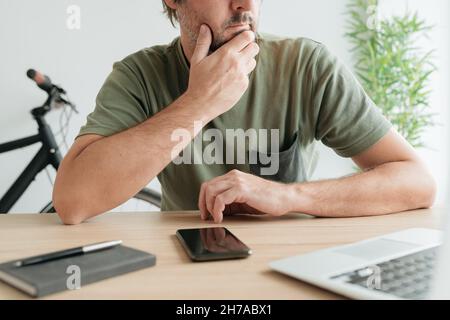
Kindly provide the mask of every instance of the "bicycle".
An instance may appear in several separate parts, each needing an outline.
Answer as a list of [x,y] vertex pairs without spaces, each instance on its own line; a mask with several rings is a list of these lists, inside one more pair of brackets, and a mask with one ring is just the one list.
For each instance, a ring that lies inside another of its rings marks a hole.
[[[62,156],[60,152],[60,148],[56,141],[56,137],[48,123],[46,122],[45,117],[50,111],[62,107],[65,115],[67,106],[71,109],[68,116],[66,115],[66,126],[61,125],[61,130],[65,140],[64,131],[67,127],[73,112],[78,113],[75,105],[68,99],[66,91],[59,86],[53,84],[49,77],[37,71],[31,69],[27,71],[27,76],[36,83],[37,86],[49,95],[43,105],[32,109],[31,114],[38,126],[38,134],[24,138],[0,144],[0,154],[26,147],[38,143],[42,143],[42,146],[29,164],[0,200],[0,214],[7,214],[41,171],[46,170],[48,166],[52,166],[57,172],[62,160]],[[133,197],[133,199],[143,201],[158,208],[161,208],[161,195],[157,192],[148,188],[144,188]],[[51,201],[38,213],[56,213]]]

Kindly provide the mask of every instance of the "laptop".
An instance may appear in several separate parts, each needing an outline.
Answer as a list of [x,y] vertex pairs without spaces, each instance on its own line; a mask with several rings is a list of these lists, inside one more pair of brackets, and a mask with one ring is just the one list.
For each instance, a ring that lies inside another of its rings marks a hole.
[[411,299],[415,300],[438,299],[450,299],[450,219],[445,225],[444,232],[432,229],[409,229],[351,244],[322,250],[299,256],[290,257],[270,263],[270,267],[276,271],[297,279],[354,299],[372,300]]

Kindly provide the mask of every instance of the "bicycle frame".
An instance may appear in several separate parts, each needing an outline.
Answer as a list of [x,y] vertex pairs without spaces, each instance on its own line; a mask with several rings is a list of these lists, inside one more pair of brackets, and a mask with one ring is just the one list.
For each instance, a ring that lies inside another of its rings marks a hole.
[[10,210],[23,194],[29,186],[35,179],[35,177],[49,165],[53,166],[57,171],[62,160],[60,152],[51,128],[44,119],[45,114],[51,110],[46,104],[44,106],[33,109],[31,113],[38,124],[38,134],[33,136],[1,144],[0,145],[0,154],[15,150],[41,142],[42,146],[32,160],[13,184],[10,188],[0,200],[0,213],[6,213]]

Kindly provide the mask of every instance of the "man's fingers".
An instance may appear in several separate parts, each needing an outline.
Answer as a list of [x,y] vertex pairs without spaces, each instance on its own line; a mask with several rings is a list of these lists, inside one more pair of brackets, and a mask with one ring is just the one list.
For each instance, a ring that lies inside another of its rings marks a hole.
[[218,50],[223,51],[230,50],[237,53],[242,51],[245,48],[251,43],[255,41],[255,33],[252,31],[245,31],[236,36]]
[[248,62],[246,65],[246,70],[247,74],[250,74],[256,67],[257,63],[255,59],[254,58],[249,61]]
[[215,198],[214,204],[213,208],[212,213],[214,217],[214,221],[217,223],[221,223],[223,219],[223,213],[225,209],[225,206],[229,205],[237,201],[238,195],[236,188],[231,188],[222,193],[217,195]]
[[259,45],[255,42],[253,42],[249,44],[241,51],[241,55],[243,58],[250,59],[255,58],[259,53],[260,49]]
[[208,219],[208,215],[205,198],[205,191],[206,185],[207,184],[203,183],[200,190],[198,206],[201,214],[201,218],[202,220],[206,220]]
[[231,188],[231,185],[229,181],[219,181],[221,182],[213,183],[208,183],[208,184],[205,191],[205,200],[207,209],[210,214],[213,214],[213,211],[214,203],[216,195],[217,195],[225,191],[230,188]]
[[221,176],[223,177],[218,177],[210,181],[211,182],[203,183],[201,186],[199,194],[198,206],[200,211],[202,221],[203,220],[207,220],[212,212],[213,205],[215,196],[231,187],[231,182],[227,180],[225,176]]
[[241,55],[244,60],[247,61],[246,66],[245,64],[247,74],[250,74],[256,67],[257,63],[255,58],[258,54],[260,49],[257,43],[250,43],[242,52],[241,50]]
[[198,35],[196,47],[194,51],[193,55],[191,59],[191,65],[195,65],[202,61],[203,59],[207,57],[209,52],[212,41],[212,37],[211,32],[208,26],[204,24],[200,27],[199,35]]
[[[216,196],[220,194],[224,194],[227,190],[233,189],[233,187],[236,182],[236,174],[240,174],[234,170],[222,176],[217,177],[209,181],[202,184],[200,190],[198,205],[201,215],[202,220],[207,220],[211,216],[216,223],[220,223],[223,219],[223,213],[226,208],[226,205],[233,203],[235,201],[229,201],[219,208],[220,209],[215,208],[216,204]],[[241,199],[243,195],[238,195]],[[252,64],[256,64],[256,60]]]

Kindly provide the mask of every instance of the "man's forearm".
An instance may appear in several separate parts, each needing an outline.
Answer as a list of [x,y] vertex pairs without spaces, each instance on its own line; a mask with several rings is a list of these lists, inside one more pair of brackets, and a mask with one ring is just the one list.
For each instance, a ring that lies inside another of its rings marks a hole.
[[433,205],[436,187],[433,179],[419,163],[410,161],[389,163],[359,174],[334,180],[314,182],[302,184],[295,184],[290,186],[290,207],[292,212],[300,212],[322,217],[351,217],[381,215],[428,207]]
[[68,154],[62,164],[55,184],[54,197],[54,202],[60,216],[70,216],[67,220],[76,223],[112,209],[130,198],[161,172],[172,160],[173,155],[182,151],[190,141],[173,141],[172,136],[173,132],[178,129],[184,129],[190,132],[192,138],[198,134],[201,127],[193,125],[196,121],[206,125],[211,119],[196,104],[202,102],[192,100],[189,96],[182,96],[170,106],[138,126],[112,136],[96,141],[77,154]]

